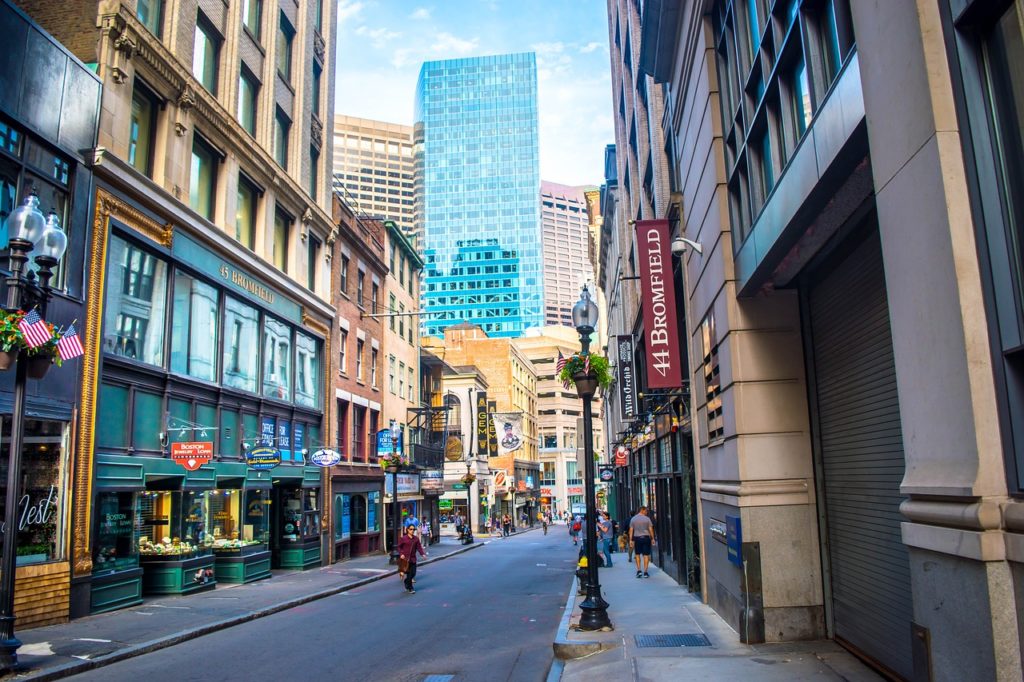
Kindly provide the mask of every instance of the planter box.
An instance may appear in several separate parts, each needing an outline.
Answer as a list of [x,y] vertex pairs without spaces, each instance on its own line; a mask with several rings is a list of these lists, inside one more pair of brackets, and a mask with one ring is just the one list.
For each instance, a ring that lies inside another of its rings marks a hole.
[[238,584],[247,583],[262,579],[271,577],[271,552],[267,550],[266,545],[260,544],[234,550],[215,550],[215,575],[218,582]]

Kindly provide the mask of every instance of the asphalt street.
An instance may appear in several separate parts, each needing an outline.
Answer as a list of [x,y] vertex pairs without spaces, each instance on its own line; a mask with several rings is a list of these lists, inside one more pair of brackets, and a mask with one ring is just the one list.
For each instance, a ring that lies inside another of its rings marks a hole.
[[177,645],[76,676],[76,680],[171,682],[267,679],[314,681],[359,680],[416,681],[429,679],[459,681],[544,681],[553,658],[552,645],[575,568],[576,550],[560,525],[545,537],[539,530],[493,541],[486,547],[420,568],[415,594],[406,594],[397,576]]

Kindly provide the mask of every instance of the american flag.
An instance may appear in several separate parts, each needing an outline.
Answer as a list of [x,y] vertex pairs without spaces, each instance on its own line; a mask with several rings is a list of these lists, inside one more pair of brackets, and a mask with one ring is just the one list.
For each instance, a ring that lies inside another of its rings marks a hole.
[[62,361],[66,361],[84,354],[84,350],[81,343],[73,323],[57,342],[57,348]]
[[29,348],[36,348],[48,342],[53,337],[46,323],[35,310],[30,310],[18,324],[20,330],[25,337],[26,343]]
[[[560,374],[567,362],[567,360],[562,354],[559,349],[558,355],[558,359],[556,363],[556,376]],[[571,383],[567,380],[562,381],[563,387],[567,390],[571,387]]]

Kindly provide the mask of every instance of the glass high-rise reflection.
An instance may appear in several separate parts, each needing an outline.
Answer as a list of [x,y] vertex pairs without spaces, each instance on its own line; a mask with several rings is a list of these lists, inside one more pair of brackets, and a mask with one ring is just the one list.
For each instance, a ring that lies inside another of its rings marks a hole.
[[421,236],[425,263],[422,296],[424,309],[434,314],[422,316],[423,333],[436,335],[455,323],[468,322],[481,326],[490,336],[519,336],[527,327],[543,325],[543,285],[539,199],[540,187],[537,112],[537,76],[535,54],[525,53],[429,62],[423,63],[417,84],[414,135],[416,198],[414,230]]

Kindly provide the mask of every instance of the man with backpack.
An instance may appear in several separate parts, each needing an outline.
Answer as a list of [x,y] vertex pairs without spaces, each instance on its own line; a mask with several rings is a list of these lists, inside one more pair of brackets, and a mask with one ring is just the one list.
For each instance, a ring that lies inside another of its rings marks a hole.
[[579,515],[576,515],[573,519],[570,525],[570,535],[573,540],[573,544],[577,546],[580,533],[582,529],[582,521]]

